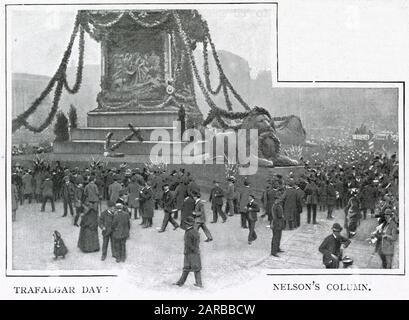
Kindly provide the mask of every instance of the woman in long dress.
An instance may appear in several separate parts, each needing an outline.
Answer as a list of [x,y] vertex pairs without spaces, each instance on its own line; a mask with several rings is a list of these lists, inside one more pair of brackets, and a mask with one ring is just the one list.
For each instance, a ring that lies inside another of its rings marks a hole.
[[[128,204],[130,208],[133,208],[134,214],[134,219],[139,219],[140,215],[141,217],[140,207],[139,192],[140,192],[142,188],[137,181],[137,178],[134,176],[132,176],[131,181],[129,184],[127,188],[128,194]],[[138,211],[139,213],[139,218],[138,215]]]
[[80,226],[80,230],[78,242],[78,246],[82,252],[94,252],[99,251],[100,247],[99,245],[98,230],[98,214],[96,210],[87,202],[84,206],[84,212],[82,215]]
[[152,227],[152,222],[154,214],[154,200],[153,193],[151,187],[147,181],[144,188],[140,191],[140,194],[141,204],[142,210],[143,228],[147,228]]

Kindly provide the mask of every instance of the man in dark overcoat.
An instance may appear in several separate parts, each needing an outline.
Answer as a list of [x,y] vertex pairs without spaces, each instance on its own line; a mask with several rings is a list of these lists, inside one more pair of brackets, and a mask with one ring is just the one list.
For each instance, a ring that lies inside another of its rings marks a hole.
[[178,217],[178,213],[182,208],[184,201],[184,200],[187,195],[188,185],[187,187],[188,182],[186,181],[181,181],[177,186],[175,190],[175,195],[176,207],[177,211],[174,214],[174,218],[177,219]]
[[27,172],[23,175],[22,179],[23,187],[23,201],[27,198],[29,199],[29,203],[30,205],[33,197],[34,189],[33,187],[34,183],[34,179],[32,175],[31,174],[31,170],[27,170]]
[[74,200],[75,205],[76,213],[74,220],[74,226],[79,226],[78,223],[80,215],[83,213],[84,193],[84,189],[82,184],[80,183],[75,187]]
[[124,262],[126,259],[126,242],[129,236],[130,226],[130,216],[128,212],[123,210],[123,205],[117,202],[116,207],[117,211],[114,215],[112,223],[112,235],[114,246],[115,246],[116,262]]
[[296,226],[296,217],[298,213],[298,208],[300,207],[300,203],[299,195],[297,191],[294,187],[294,182],[290,181],[288,186],[285,190],[283,196],[283,203],[284,217],[286,224],[286,228],[290,230],[294,229]]
[[317,219],[316,221],[317,213],[318,196],[319,192],[319,191],[314,179],[309,179],[307,185],[304,190],[306,198],[307,214],[307,224],[311,223],[311,212],[312,214],[312,222],[313,224],[317,224]]
[[297,206],[296,223],[296,227],[300,227],[301,221],[301,215],[303,208],[303,204],[305,196],[305,194],[303,190],[301,188],[301,183],[299,183],[295,185],[295,187],[297,194],[297,202],[298,200]]
[[114,208],[115,204],[111,201],[109,199],[108,203],[108,207],[106,210],[102,211],[98,220],[98,224],[100,228],[102,231],[103,242],[102,247],[102,254],[101,259],[103,262],[106,258],[107,253],[108,243],[111,242],[111,250],[112,256],[116,258],[115,249],[114,244],[113,246],[112,231],[112,226],[114,215]]
[[99,189],[95,182],[95,176],[90,176],[89,181],[89,183],[85,186],[84,191],[84,195],[85,201],[88,201],[93,207],[99,213],[99,209],[98,205],[101,199],[102,199],[102,195],[100,194]]
[[329,219],[331,220],[335,218],[332,215],[334,209],[336,204],[336,192],[335,187],[332,181],[330,180],[329,179],[327,186],[327,204],[328,208],[327,215],[327,219]]
[[248,201],[249,196],[251,192],[250,187],[250,185],[248,181],[244,181],[243,187],[240,190],[239,210],[241,217],[241,228],[245,228],[244,229],[248,228],[247,225],[247,217],[246,208]]
[[375,204],[377,200],[377,190],[374,186],[372,182],[368,182],[362,189],[361,194],[360,192],[361,200],[361,208],[363,215],[363,219],[366,219],[367,215],[368,208],[373,216],[375,213]]
[[141,204],[142,210],[141,208],[142,214],[142,224],[143,228],[148,228],[152,226],[152,221],[154,213],[154,197],[152,189],[149,183],[150,182],[146,182],[144,188],[140,191],[139,196]]
[[119,182],[120,179],[119,175],[116,175],[114,179],[114,181],[108,188],[108,199],[114,202],[116,202],[120,196],[120,193],[122,189],[122,186]]
[[209,230],[206,225],[206,214],[204,204],[202,200],[201,201],[201,197],[200,193],[195,193],[193,196],[195,202],[194,203],[194,210],[193,215],[195,219],[195,222],[197,230],[202,229],[204,232],[207,238],[204,242],[209,242],[213,240],[212,236]]
[[352,241],[346,238],[341,235],[342,227],[338,223],[334,223],[332,227],[333,233],[325,238],[321,245],[320,244],[319,250],[323,255],[323,263],[327,269],[335,268],[335,269],[339,268],[339,263],[342,259],[342,255],[341,246],[342,244],[346,249]]
[[41,186],[41,196],[42,202],[41,211],[44,212],[47,200],[50,200],[52,209],[52,213],[53,212],[55,211],[54,198],[54,190],[53,181],[52,181],[50,176],[46,176]]
[[170,190],[169,185],[165,184],[164,189],[162,201],[164,213],[164,216],[161,229],[160,228],[159,232],[165,232],[167,225],[169,222],[174,226],[174,230],[176,230],[179,226],[177,222],[173,219],[172,215],[177,210],[175,207],[175,198],[174,193]]
[[255,231],[255,226],[257,219],[257,214],[260,210],[259,205],[255,202],[255,198],[254,195],[250,194],[249,199],[249,201],[246,207],[247,216],[249,228],[248,240],[248,244],[251,245],[253,241],[257,240],[257,235]]
[[212,223],[216,223],[218,219],[218,215],[220,215],[222,219],[223,223],[228,219],[222,209],[224,193],[220,186],[218,181],[214,181],[214,187],[211,189],[210,194],[209,200],[211,203],[213,214],[213,221],[210,222]]
[[273,188],[271,184],[267,184],[265,191],[263,193],[262,198],[261,200],[265,211],[265,215],[267,215],[269,223],[270,222],[272,221],[272,206],[273,208],[276,192]]
[[187,226],[184,237],[184,265],[182,274],[179,280],[174,284],[179,286],[183,286],[188,276],[189,272],[194,272],[195,278],[195,286],[202,287],[201,271],[202,265],[201,267],[200,247],[199,249],[200,241],[200,235],[198,231],[194,226],[194,217],[188,217],[185,222]]
[[64,210],[63,217],[67,216],[67,207],[69,207],[71,216],[75,215],[74,214],[73,209],[73,201],[75,197],[75,188],[73,184],[70,180],[70,176],[65,176],[64,179],[64,183],[62,187],[62,191],[63,205]]
[[185,198],[182,205],[181,210],[181,228],[185,230],[186,228],[185,224],[184,223],[187,218],[187,217],[192,216],[195,209],[195,201],[192,195],[190,194],[188,194]]
[[283,252],[283,250],[281,250],[280,245],[282,234],[282,230],[283,230],[285,226],[284,215],[283,216],[282,200],[277,197],[273,205],[272,210],[272,219],[270,225],[271,230],[272,230],[271,253],[272,256],[279,257],[278,254],[279,252]]

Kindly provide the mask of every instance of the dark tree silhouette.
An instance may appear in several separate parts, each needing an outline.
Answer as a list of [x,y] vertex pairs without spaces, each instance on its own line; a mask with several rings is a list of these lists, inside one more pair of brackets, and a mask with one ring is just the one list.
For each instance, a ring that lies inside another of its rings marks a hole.
[[64,113],[60,111],[60,112],[57,113],[56,120],[54,127],[55,141],[67,141],[69,140],[68,121],[68,120]]
[[78,120],[77,111],[74,105],[72,104],[71,103],[68,115],[69,119],[69,121],[71,128],[77,128],[78,124]]

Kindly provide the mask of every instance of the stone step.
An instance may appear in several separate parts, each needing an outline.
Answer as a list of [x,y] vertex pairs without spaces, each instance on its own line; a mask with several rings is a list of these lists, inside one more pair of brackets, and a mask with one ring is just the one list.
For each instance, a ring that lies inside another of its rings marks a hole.
[[[71,129],[71,139],[76,141],[81,140],[105,140],[106,135],[110,132],[113,132],[112,140],[120,140],[131,133],[131,130],[127,127],[88,127],[86,128],[79,128]],[[135,129],[140,129],[141,136],[143,140],[147,141],[151,139],[151,133],[155,130],[166,130],[169,134],[170,140],[174,140],[173,137],[173,131],[177,127],[135,127]],[[132,140],[136,140],[135,136]]]
[[87,114],[87,127],[101,127],[105,128],[110,127],[127,127],[129,123],[136,127],[142,127],[148,125],[152,127],[173,127],[173,121],[177,121],[178,117],[178,111],[145,111],[92,111]]

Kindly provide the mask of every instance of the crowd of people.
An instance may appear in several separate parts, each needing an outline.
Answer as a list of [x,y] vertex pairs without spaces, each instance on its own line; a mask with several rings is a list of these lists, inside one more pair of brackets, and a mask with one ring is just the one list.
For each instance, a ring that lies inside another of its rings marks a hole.
[[[271,254],[276,257],[283,251],[280,245],[282,231],[297,229],[302,223],[317,224],[317,211],[325,211],[327,219],[332,220],[335,209],[343,209],[346,237],[340,236],[341,226],[334,223],[332,236],[318,248],[324,254],[323,263],[328,268],[338,268],[343,258],[341,244],[349,244],[358,231],[361,219],[378,218],[378,226],[368,237],[376,246],[384,268],[391,268],[395,242],[397,238],[399,224],[398,187],[398,160],[396,154],[389,156],[345,146],[323,146],[325,151],[304,160],[305,167],[303,173],[295,175],[291,172],[286,176],[275,174],[269,177],[261,197],[256,198],[253,187],[245,177],[236,182],[235,176],[228,176],[226,184],[215,180],[208,199],[213,213],[211,223],[217,223],[220,216],[222,223],[235,214],[240,215],[240,226],[248,230],[248,245],[252,244],[257,238],[255,226],[260,212],[262,217],[267,217],[272,231]],[[163,220],[158,232],[165,232],[168,224],[172,224],[174,230],[181,228],[186,231],[185,240],[185,260],[184,273],[176,284],[182,285],[190,271],[195,272],[196,284],[201,286],[198,232],[202,228],[208,243],[214,239],[208,228],[205,209],[200,187],[190,172],[183,169],[169,171],[165,169],[129,168],[126,163],[113,168],[93,164],[83,169],[63,167],[57,160],[53,165],[45,164],[31,168],[15,164],[12,169],[13,222],[17,219],[16,213],[18,206],[26,201],[39,203],[43,212],[50,201],[51,210],[55,212],[55,201],[63,201],[62,217],[66,217],[69,211],[74,226],[80,227],[78,246],[83,252],[100,251],[98,228],[102,229],[102,260],[106,259],[109,241],[113,257],[119,262],[126,261],[126,245],[132,220],[140,220],[141,228],[152,228],[155,209],[163,210]],[[305,221],[300,221],[304,207],[307,213]],[[107,204],[103,211],[102,202]]]
[[[346,237],[339,235],[343,228],[339,223],[335,223],[332,228],[331,241],[324,241],[319,250],[324,255],[323,262],[326,268],[338,268],[342,259],[341,243],[346,248],[358,232],[361,221],[370,218],[378,219],[376,230],[367,236],[370,241],[375,244],[375,250],[380,256],[383,268],[391,268],[394,252],[395,243],[398,239],[399,225],[399,197],[398,190],[399,166],[397,155],[393,154],[389,156],[348,145],[324,144],[319,152],[311,153],[309,159],[303,159],[305,166],[305,172],[296,177],[291,171],[287,178],[276,174],[268,180],[266,188],[261,199],[262,206],[271,224],[273,235],[271,246],[271,255],[278,257],[281,251],[280,242],[282,230],[292,230],[301,226],[301,214],[306,206],[306,216],[305,223],[317,224],[317,211],[326,211],[326,219],[334,220],[334,209],[342,209]],[[346,257],[345,265],[351,266],[350,257]],[[246,227],[244,219],[241,227]],[[326,248],[329,242],[330,252]],[[336,244],[332,243],[333,238]]]

